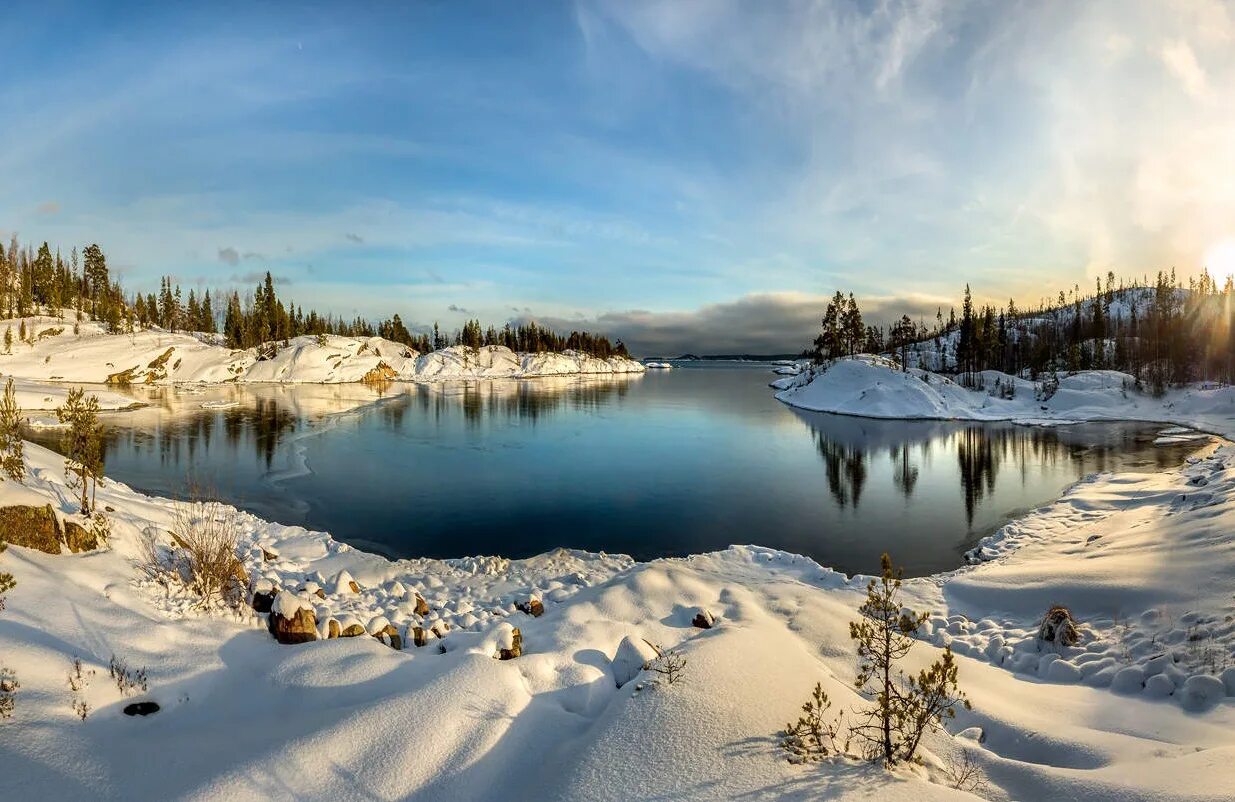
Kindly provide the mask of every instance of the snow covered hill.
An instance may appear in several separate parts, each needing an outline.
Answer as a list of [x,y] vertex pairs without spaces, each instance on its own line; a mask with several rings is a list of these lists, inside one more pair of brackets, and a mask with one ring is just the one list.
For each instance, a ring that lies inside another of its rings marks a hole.
[[779,400],[801,409],[880,418],[916,419],[1009,420],[1030,423],[1105,420],[1139,420],[1178,423],[1231,437],[1235,435],[1235,387],[1196,386],[1169,390],[1159,399],[1137,390],[1132,376],[1114,371],[1087,371],[1060,377],[1057,389],[992,370],[973,373],[978,389],[965,388],[946,376],[915,368],[903,372],[896,364],[882,357],[863,355],[835,361],[771,383]]
[[546,375],[640,373],[645,369],[638,361],[617,357],[603,360],[578,352],[517,354],[502,346],[489,346],[476,349],[457,346],[422,355],[400,344],[379,337],[303,336],[290,340],[286,346],[273,342],[256,349],[236,350],[225,348],[215,335],[168,332],[152,328],[129,335],[108,335],[95,322],[81,322],[75,334],[72,323],[45,316],[4,322],[16,332],[23,323],[34,343],[14,341],[11,354],[0,354],[0,374],[36,381],[127,384],[132,383],[211,383],[234,382],[339,383],[373,380],[428,381],[467,378],[521,378]]
[[[107,549],[58,556],[12,546],[0,562],[18,581],[0,618],[0,659],[20,680],[14,717],[0,724],[0,788],[13,799],[411,799],[422,800],[857,799],[921,800],[974,798],[952,786],[948,771],[969,756],[992,799],[1219,800],[1235,782],[1235,535],[1235,450],[1227,447],[1180,470],[1150,475],[1104,475],[1079,484],[1061,500],[1010,525],[974,552],[978,565],[906,583],[908,603],[933,614],[909,662],[923,666],[950,643],[973,706],[926,743],[926,765],[893,774],[846,757],[811,765],[791,765],[777,747],[777,733],[819,681],[840,710],[863,704],[852,689],[854,654],[847,628],[861,599],[865,577],[846,578],[807,559],[755,546],[642,564],[618,555],[557,551],[531,559],[388,560],[335,542],[329,536],[241,515],[241,556],[254,589],[280,588],[314,614],[320,636],[329,636],[332,624],[400,635],[399,650],[365,634],[289,646],[276,644],[255,612],[237,617],[196,612],[183,592],[170,590],[141,571],[145,538],[170,543],[173,502],[143,496],[112,480],[98,489],[115,529]],[[64,519],[75,517],[58,456],[28,443],[28,482],[0,482],[0,504],[49,504]],[[626,638],[677,650],[688,660],[680,683],[652,685],[650,671],[618,688],[619,644]],[[1034,637],[1038,619],[1050,604],[1067,604],[1079,623],[1076,646],[1045,645]],[[147,675],[144,690],[112,681],[107,665],[113,656]],[[523,655],[513,660],[494,659],[514,625],[521,630]],[[126,717],[120,709],[134,701],[154,701],[162,708],[148,717]],[[700,607],[716,617],[712,630],[691,626]],[[536,597],[546,610],[537,618],[518,609]],[[416,647],[414,628],[438,632]]]

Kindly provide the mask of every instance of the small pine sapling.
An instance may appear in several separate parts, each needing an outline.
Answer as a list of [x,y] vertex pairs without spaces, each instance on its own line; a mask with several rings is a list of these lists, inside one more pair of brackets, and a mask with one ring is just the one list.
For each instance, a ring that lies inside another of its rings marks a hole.
[[16,402],[14,384],[11,377],[7,382],[3,395],[0,399],[0,482],[5,477],[21,483],[25,477],[24,444],[20,428],[21,411]]
[[832,754],[842,754],[848,751],[849,745],[848,740],[840,741],[842,722],[838,719],[829,721],[828,714],[831,703],[821,684],[817,683],[809,700],[802,705],[803,715],[794,723],[786,724],[780,746],[788,753],[790,762],[800,763],[817,761]]

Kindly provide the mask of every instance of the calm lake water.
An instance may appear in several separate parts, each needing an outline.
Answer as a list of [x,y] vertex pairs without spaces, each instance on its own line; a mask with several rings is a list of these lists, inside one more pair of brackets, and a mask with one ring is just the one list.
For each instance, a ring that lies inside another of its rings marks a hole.
[[[151,404],[139,412],[108,415],[107,473],[146,493],[183,497],[188,480],[265,518],[331,532],[339,540],[392,556],[532,555],[558,546],[626,553],[641,559],[719,549],[734,543],[754,543],[801,553],[845,572],[873,572],[885,549],[914,576],[959,566],[962,552],[1010,518],[1048,501],[1084,474],[1106,470],[1158,470],[1177,465],[1202,443],[1153,445],[1162,425],[1100,424],[1046,428],[947,422],[895,422],[801,412],[776,402],[766,383],[774,378],[768,365],[706,364],[628,378],[574,378],[389,386],[231,386],[220,388],[133,388],[132,395]],[[31,438],[57,448],[57,432],[35,432]]]

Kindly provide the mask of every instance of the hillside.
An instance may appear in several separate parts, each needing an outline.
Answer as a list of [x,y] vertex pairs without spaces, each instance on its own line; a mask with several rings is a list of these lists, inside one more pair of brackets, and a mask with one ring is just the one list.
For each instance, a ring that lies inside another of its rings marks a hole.
[[225,382],[344,383],[372,380],[427,381],[468,378],[521,378],[547,375],[641,373],[645,367],[633,360],[617,356],[602,360],[579,352],[518,354],[502,346],[484,346],[474,350],[461,345],[423,354],[381,337],[302,336],[249,349],[228,349],[214,335],[168,332],[154,327],[131,334],[107,334],[97,322],[83,321],[74,334],[73,324],[43,315],[5,322],[16,332],[23,323],[35,343],[14,341],[11,354],[0,354],[0,374],[44,382],[107,383],[221,383]]

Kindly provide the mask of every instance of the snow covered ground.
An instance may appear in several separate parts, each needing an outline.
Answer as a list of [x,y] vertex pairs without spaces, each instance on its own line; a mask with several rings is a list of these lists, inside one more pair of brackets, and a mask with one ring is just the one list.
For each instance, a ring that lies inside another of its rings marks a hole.
[[973,374],[981,389],[969,389],[942,375],[914,368],[903,373],[897,365],[882,357],[861,355],[772,382],[779,400],[802,409],[881,418],[912,419],[1009,420],[1027,423],[1057,423],[1110,420],[1138,420],[1176,423],[1229,437],[1235,436],[1235,387],[1192,387],[1168,390],[1160,399],[1136,389],[1133,377],[1114,371],[1087,371],[1060,377],[1058,387],[1047,399],[1042,384],[995,371],[984,371]]
[[472,349],[456,346],[421,355],[405,346],[378,337],[304,336],[290,340],[286,347],[276,343],[258,349],[232,350],[222,345],[217,335],[174,333],[153,329],[126,335],[109,335],[97,324],[88,320],[80,323],[76,334],[70,318],[39,316],[4,322],[16,333],[23,322],[35,343],[14,341],[11,354],[0,354],[0,374],[41,382],[160,384],[178,382],[203,383],[241,382],[318,383],[345,383],[372,380],[427,381],[475,378],[520,378],[547,375],[641,373],[645,367],[635,360],[616,357],[602,360],[579,352],[517,354],[500,345]]
[[[322,635],[332,620],[372,630],[389,621],[403,638],[401,651],[365,635],[283,647],[268,635],[258,615],[199,614],[189,599],[150,580],[139,568],[144,536],[168,543],[174,505],[109,481],[97,491],[115,529],[108,549],[55,556],[12,546],[0,562],[19,581],[0,617],[0,658],[21,680],[14,718],[0,722],[0,787],[5,798],[22,799],[893,799],[974,798],[950,787],[944,765],[968,753],[987,779],[983,794],[992,799],[1228,800],[1235,777],[1235,636],[1235,450],[1226,446],[1176,471],[1151,475],[1102,475],[1080,483],[1060,500],[1008,526],[976,549],[972,566],[906,583],[909,603],[934,614],[909,663],[923,666],[950,642],[973,706],[929,743],[926,766],[891,774],[847,758],[802,767],[785,761],[775,738],[818,680],[839,709],[855,707],[854,655],[848,634],[866,579],[848,579],[805,558],[754,546],[642,564],[618,555],[558,551],[528,559],[387,560],[333,541],[329,536],[241,515],[242,555],[253,586],[288,590],[313,609]],[[57,455],[29,444],[27,484],[0,482],[0,504],[50,504],[66,519],[75,511]],[[688,659],[683,680],[673,686],[648,686],[648,673],[618,689],[613,658],[625,637],[678,649]],[[1081,640],[1074,648],[1041,645],[1032,634],[1050,604],[1068,605],[1080,623]],[[107,673],[111,655],[148,672],[148,689],[124,696]],[[523,655],[511,661],[493,659],[513,623],[523,632]],[[155,700],[163,709],[146,718],[121,715],[125,703]],[[69,689],[72,659],[82,659],[86,687]],[[717,617],[710,631],[690,626],[700,606]],[[411,644],[415,626],[440,632],[420,648]],[[536,597],[546,612],[535,619],[515,606]],[[92,708],[84,722],[72,709],[75,699]]]

